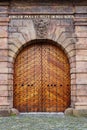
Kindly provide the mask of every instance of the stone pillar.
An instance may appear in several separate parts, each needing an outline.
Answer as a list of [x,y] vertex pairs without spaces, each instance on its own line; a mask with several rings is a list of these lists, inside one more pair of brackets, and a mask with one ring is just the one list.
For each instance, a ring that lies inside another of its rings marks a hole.
[[6,2],[7,3],[3,2],[0,2],[0,111],[6,110],[9,109],[8,96],[8,24],[9,20],[8,15],[8,3]]
[[75,104],[75,108],[78,109],[87,109],[87,19],[83,17],[84,18],[80,18],[79,16],[78,20],[76,17],[75,22],[75,27],[76,25],[75,30],[77,35],[78,41],[76,44],[76,83],[77,87],[76,89],[77,99]]

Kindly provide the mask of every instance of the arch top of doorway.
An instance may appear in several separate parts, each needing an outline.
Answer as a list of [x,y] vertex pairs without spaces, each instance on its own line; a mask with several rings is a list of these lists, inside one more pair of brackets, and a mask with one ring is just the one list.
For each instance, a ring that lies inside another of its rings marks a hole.
[[47,44],[45,43],[49,44],[53,44],[61,49],[66,55],[68,58],[68,54],[65,48],[60,44],[55,41],[48,39],[36,39],[32,40],[24,44],[19,48],[15,54],[14,58],[14,62],[16,58],[19,53],[26,47],[33,44],[40,44],[38,43],[43,44]]
[[[46,43],[46,42],[51,44],[55,44],[56,46],[60,47],[61,50],[63,50],[67,57],[69,61],[70,64],[72,61],[72,59],[74,59],[75,62],[75,58],[76,53],[75,48],[76,39],[74,38],[67,38],[67,40],[63,43],[62,43],[58,41],[56,41],[52,39],[30,39],[29,41],[25,42],[21,43],[23,42],[20,42],[20,40],[13,38],[9,38],[9,42],[8,40],[9,46],[9,57],[11,57],[11,62],[14,63],[17,56],[20,52],[20,51],[24,50],[22,49],[31,44],[42,42],[40,43]],[[75,57],[73,58],[71,57]]]

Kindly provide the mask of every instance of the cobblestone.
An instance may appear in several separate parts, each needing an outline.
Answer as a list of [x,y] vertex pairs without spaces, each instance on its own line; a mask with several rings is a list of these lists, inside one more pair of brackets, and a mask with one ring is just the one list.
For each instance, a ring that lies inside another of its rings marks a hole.
[[34,115],[30,114],[32,115],[22,115],[18,116],[4,117],[0,117],[0,130],[87,130],[87,118],[82,118],[84,117],[79,118],[75,117],[71,117],[67,116],[69,117],[64,116],[60,115],[62,116],[56,115]]

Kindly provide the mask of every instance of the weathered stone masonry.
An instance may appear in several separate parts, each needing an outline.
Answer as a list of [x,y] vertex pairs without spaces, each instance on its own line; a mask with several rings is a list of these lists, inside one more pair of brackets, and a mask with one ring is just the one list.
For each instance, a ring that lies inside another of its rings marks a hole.
[[[14,71],[13,67],[14,60],[16,56],[20,50],[25,45],[33,40],[40,39],[46,39],[54,41],[61,46],[64,50],[69,59],[70,64],[71,84],[71,107],[73,107],[79,109],[87,109],[87,6],[83,6],[85,5],[83,4],[87,5],[87,1],[80,4],[80,2],[74,6],[73,3],[65,3],[67,4],[62,3],[57,5],[52,6],[52,3],[48,6],[43,6],[43,4],[37,5],[27,2],[22,3],[13,1],[7,2],[3,1],[5,2],[0,2],[0,110],[5,110],[13,108],[13,75]],[[22,18],[22,16],[25,16],[25,14],[27,18]],[[39,15],[42,15],[43,13],[43,17],[39,17]],[[53,16],[57,15],[57,17],[52,17],[53,14]]]

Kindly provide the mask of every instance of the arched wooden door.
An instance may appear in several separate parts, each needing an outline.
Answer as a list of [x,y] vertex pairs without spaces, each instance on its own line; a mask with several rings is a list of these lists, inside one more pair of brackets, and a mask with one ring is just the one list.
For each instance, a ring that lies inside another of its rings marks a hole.
[[14,66],[14,93],[13,97],[14,99],[13,104],[14,102],[14,107],[20,111],[21,112],[63,112],[70,104],[70,72],[69,63],[67,58],[65,54],[60,48],[53,44],[49,44],[47,43],[43,44],[41,43],[37,43],[39,44],[34,44],[30,45],[22,50],[17,57]]

